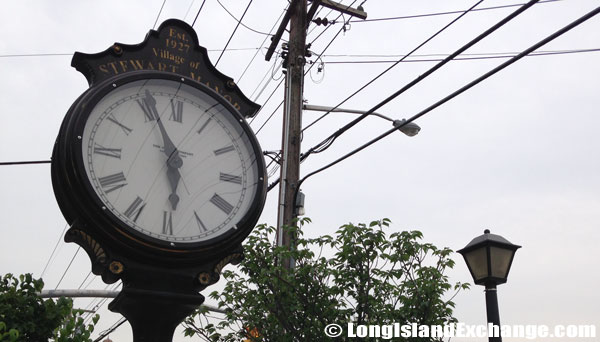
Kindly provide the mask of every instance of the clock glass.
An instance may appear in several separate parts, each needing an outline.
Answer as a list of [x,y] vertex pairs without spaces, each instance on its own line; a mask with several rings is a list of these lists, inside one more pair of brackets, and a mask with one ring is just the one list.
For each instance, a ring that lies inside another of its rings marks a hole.
[[104,211],[136,233],[174,245],[209,241],[237,229],[239,224],[249,213],[264,183],[264,164],[259,147],[244,120],[229,103],[205,91],[198,85],[188,85],[183,79],[149,78],[121,84],[109,84],[110,90],[94,105],[85,122],[81,138],[83,162],[88,181]]

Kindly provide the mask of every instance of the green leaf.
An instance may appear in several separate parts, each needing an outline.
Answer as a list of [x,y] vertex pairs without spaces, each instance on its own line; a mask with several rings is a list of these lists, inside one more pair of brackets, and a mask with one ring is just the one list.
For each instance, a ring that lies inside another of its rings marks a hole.
[[[397,231],[386,234],[392,222],[388,219],[371,221],[368,225],[348,223],[339,227],[335,235],[307,239],[302,236],[302,231],[311,220],[303,218],[296,223],[301,229],[294,226],[283,228],[296,236],[294,249],[273,246],[275,228],[264,225],[258,225],[244,243],[245,258],[235,269],[222,272],[227,281],[222,292],[214,292],[208,295],[226,310],[226,314],[217,320],[206,310],[198,310],[188,319],[201,325],[186,326],[185,336],[200,336],[206,341],[239,341],[245,339],[260,341],[324,341],[323,329],[328,323],[355,321],[376,324],[383,322],[417,322],[425,324],[439,324],[456,320],[452,316],[453,302],[447,300],[453,287],[443,272],[453,265],[449,249],[441,249],[429,243],[422,243],[423,234],[418,231]],[[283,268],[280,261],[289,257],[295,258],[295,269],[291,271]],[[245,330],[240,331],[240,327],[251,327],[259,332],[260,337],[248,337]],[[464,289],[464,284],[456,285]]]

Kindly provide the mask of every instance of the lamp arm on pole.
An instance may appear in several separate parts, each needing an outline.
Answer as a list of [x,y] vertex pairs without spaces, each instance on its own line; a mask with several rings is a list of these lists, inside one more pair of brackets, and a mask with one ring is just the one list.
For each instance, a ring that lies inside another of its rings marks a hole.
[[411,122],[406,125],[399,125],[405,121],[405,119],[400,120],[396,120],[389,117],[383,114],[378,113],[374,112],[369,112],[362,110],[349,109],[334,107],[304,104],[303,107],[304,110],[314,111],[329,112],[341,112],[355,114],[366,115],[370,115],[379,117],[391,122],[396,127],[400,127],[400,131],[410,137],[415,136],[419,132],[421,128],[416,124]]

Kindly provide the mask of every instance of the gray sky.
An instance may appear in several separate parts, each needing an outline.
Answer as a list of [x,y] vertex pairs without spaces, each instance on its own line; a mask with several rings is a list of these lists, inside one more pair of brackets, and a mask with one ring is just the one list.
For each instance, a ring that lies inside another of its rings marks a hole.
[[[419,229],[434,244],[457,250],[488,228],[520,246],[507,284],[498,287],[502,324],[595,324],[600,328],[599,296],[593,285],[600,281],[597,270],[600,212],[600,162],[598,157],[600,116],[600,74],[599,51],[525,58],[415,122],[423,128],[413,139],[396,133],[329,170],[308,179],[301,188],[306,195],[306,214],[315,222],[307,227],[305,235],[332,234],[340,225],[389,217],[393,222],[390,231]],[[6,1],[0,15],[0,70],[3,76],[0,82],[0,161],[48,160],[60,125],[69,106],[87,87],[86,79],[69,65],[73,51],[92,53],[103,51],[114,42],[134,44],[141,42],[156,20],[163,1]],[[52,193],[49,165],[0,166],[3,246],[0,250],[0,274],[32,272],[39,277],[66,225]],[[324,73],[313,72],[305,81],[305,98],[308,104],[334,106],[383,70],[390,64],[333,64],[337,61],[392,60],[399,57],[359,58],[354,55],[404,55],[453,19],[456,14],[378,22],[352,23],[348,31],[339,35],[323,57]],[[521,51],[598,6],[598,0],[565,0],[538,4],[466,52],[472,54],[513,53]],[[504,61],[499,59],[454,61],[378,111],[394,118],[408,118]],[[414,54],[420,55],[449,54],[516,9],[505,8],[470,13]],[[423,61],[402,63],[342,107],[367,110],[435,64]],[[373,117],[365,120],[338,139],[327,151],[310,157],[301,167],[304,175],[350,151],[391,127],[389,122]],[[216,61],[236,23],[214,0],[207,0],[195,26],[201,45],[209,49],[211,60]],[[469,9],[476,1],[413,1],[369,0],[363,5],[370,19]],[[217,68],[237,81],[265,37],[240,26],[228,48],[252,48],[226,51]],[[546,51],[600,48],[600,19],[599,15],[540,49]],[[269,32],[288,1],[255,0],[242,22],[254,29]],[[482,288],[475,287],[455,298],[458,320],[470,324],[485,324],[485,306]],[[253,101],[263,86],[262,79],[275,67],[274,78],[281,77],[274,60],[268,64],[260,52],[238,85]],[[78,247],[61,242],[44,275],[47,290],[55,288]],[[304,133],[303,150],[307,150],[352,118],[350,113],[330,115]],[[172,17],[192,22],[202,1],[167,0],[158,22]],[[81,250],[60,284],[60,288],[78,288],[90,270],[89,258]],[[257,135],[264,151],[280,149],[281,113],[280,109]],[[278,89],[251,125],[256,132],[282,100],[284,89]],[[276,220],[276,190],[271,191],[261,221],[274,225]],[[451,281],[472,281],[462,258],[456,253],[457,266],[449,273]],[[319,54],[342,26],[337,23],[313,43],[311,50]],[[97,334],[119,319],[103,306]],[[235,15],[240,18],[248,1],[220,0]],[[131,337],[127,323],[110,336],[114,341],[129,341]],[[263,105],[279,81],[271,80],[256,101]],[[480,8],[521,2],[515,1],[485,0]],[[305,127],[320,114],[306,111],[303,120]],[[104,289],[106,285],[96,278],[88,289]],[[38,57],[9,57],[24,54],[70,54]],[[309,43],[324,29],[321,25],[309,34]],[[86,308],[91,300],[76,300],[76,307]],[[422,56],[414,59],[432,59],[440,56]]]

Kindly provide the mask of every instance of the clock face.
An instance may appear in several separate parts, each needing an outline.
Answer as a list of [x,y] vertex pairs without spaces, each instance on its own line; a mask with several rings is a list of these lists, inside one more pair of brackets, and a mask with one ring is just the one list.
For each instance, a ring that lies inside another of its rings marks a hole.
[[81,149],[83,164],[91,188],[101,204],[101,209],[137,234],[164,242],[172,246],[202,242],[217,238],[238,229],[238,225],[252,209],[264,184],[264,162],[259,148],[242,118],[228,103],[201,90],[199,86],[193,86],[174,79],[150,78],[119,84],[109,84],[110,89],[90,110],[81,135]]

